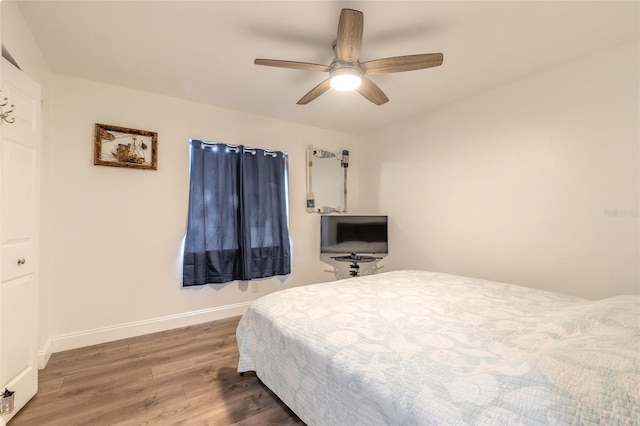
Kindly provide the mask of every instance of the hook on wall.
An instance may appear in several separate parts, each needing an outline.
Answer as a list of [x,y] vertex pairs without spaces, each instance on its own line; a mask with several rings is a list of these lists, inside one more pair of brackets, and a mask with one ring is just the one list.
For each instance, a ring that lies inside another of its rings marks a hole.
[[[8,103],[8,99],[9,98],[5,97],[0,105],[0,123],[1,125],[3,121],[10,124],[15,122],[15,117],[9,117],[9,114],[13,112],[15,107],[12,103],[7,111],[3,111],[3,109]],[[0,97],[2,92],[0,89]]]

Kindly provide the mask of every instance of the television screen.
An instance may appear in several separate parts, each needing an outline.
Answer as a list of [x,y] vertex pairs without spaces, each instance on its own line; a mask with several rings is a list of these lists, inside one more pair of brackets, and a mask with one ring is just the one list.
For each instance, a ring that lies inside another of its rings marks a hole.
[[321,220],[321,253],[339,254],[346,253],[388,253],[387,216],[326,215],[322,215]]

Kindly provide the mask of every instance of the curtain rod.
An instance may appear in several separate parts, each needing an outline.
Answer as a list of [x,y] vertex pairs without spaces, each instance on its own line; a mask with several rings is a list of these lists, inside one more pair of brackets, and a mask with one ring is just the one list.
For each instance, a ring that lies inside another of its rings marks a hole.
[[[285,158],[289,154],[285,151],[271,150],[269,149],[243,146],[243,152],[255,155],[258,149],[263,150],[265,156],[276,157],[279,151]],[[212,142],[197,140],[199,142],[203,145],[209,146],[220,145],[226,145],[227,149],[233,152],[238,152],[241,145],[235,145],[226,143],[218,142]]]

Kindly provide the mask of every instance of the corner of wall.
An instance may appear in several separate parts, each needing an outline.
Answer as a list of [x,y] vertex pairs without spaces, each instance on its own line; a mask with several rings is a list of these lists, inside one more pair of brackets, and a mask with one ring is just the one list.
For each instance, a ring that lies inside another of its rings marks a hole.
[[38,370],[41,370],[45,368],[52,354],[52,340],[49,335],[43,347],[43,348],[38,351]]

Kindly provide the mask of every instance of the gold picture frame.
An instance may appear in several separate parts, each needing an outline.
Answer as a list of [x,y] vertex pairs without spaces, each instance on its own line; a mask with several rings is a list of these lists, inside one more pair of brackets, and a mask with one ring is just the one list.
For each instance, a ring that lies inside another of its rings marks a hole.
[[110,125],[95,123],[95,130],[94,155],[94,165],[131,168],[153,170],[157,170],[157,133],[149,131],[133,129]]

